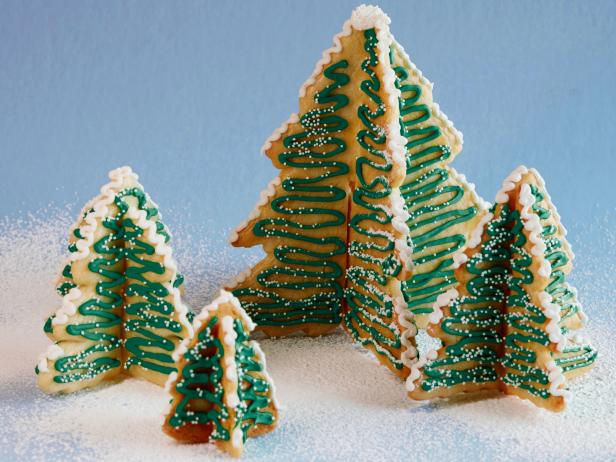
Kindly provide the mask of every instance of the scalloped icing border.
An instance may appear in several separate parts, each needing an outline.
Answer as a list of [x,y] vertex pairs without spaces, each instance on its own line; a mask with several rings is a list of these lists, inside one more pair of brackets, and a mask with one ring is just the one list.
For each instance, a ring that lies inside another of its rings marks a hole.
[[[453,154],[457,155],[462,149],[464,141],[463,133],[456,128],[453,123],[441,109],[438,103],[432,101],[432,106],[431,108],[432,114],[440,123],[441,128],[450,133],[456,142],[456,144],[451,146]],[[429,88],[432,93],[434,84],[425,77],[420,69],[411,61],[410,57],[403,46],[392,37],[393,39],[393,45],[402,57],[405,67],[408,68],[419,82]]]

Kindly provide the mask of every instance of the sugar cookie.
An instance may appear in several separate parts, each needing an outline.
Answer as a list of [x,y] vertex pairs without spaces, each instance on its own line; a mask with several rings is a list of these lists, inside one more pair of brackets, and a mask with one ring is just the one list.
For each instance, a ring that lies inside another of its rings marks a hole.
[[294,114],[265,144],[264,151],[281,173],[269,185],[249,219],[238,228],[230,240],[234,246],[249,247],[262,244],[266,258],[241,276],[230,287],[262,331],[274,337],[300,331],[313,335],[325,334],[341,323],[354,339],[372,351],[380,361],[400,376],[408,375],[409,358],[414,356],[414,325],[398,317],[407,315],[400,284],[408,275],[412,258],[408,242],[408,217],[399,188],[406,174],[405,145],[407,141],[400,133],[400,92],[396,87],[396,75],[389,59],[393,38],[389,31],[389,19],[378,7],[362,6],[355,10],[334,40],[334,46],[326,51],[300,92],[299,114]]
[[442,348],[431,351],[414,364],[406,385],[411,397],[417,399],[452,396],[457,393],[493,389],[528,399],[536,405],[556,412],[564,409],[567,395],[566,378],[578,375],[592,367],[598,353],[574,331],[582,326],[585,318],[574,288],[564,280],[572,268],[573,253],[565,237],[566,232],[546,190],[543,180],[536,170],[519,167],[505,180],[494,205],[471,236],[468,249],[454,258],[459,266],[455,273],[457,285],[435,301],[428,332],[442,341]]
[[275,400],[273,383],[265,369],[265,357],[256,341],[249,341],[249,335],[254,325],[241,307],[237,299],[223,290],[219,297],[196,317],[194,323],[194,337],[183,342],[174,354],[178,365],[178,372],[171,375],[167,385],[172,397],[171,406],[163,427],[164,431],[175,439],[189,443],[214,442],[221,449],[238,458],[242,453],[246,439],[272,431],[276,426],[278,418],[278,406]]
[[62,306],[45,322],[44,331],[54,342],[42,356],[36,368],[39,386],[47,393],[66,393],[93,386],[124,373],[151,381],[162,386],[175,367],[171,354],[179,343],[191,333],[188,310],[181,300],[180,289],[184,279],[177,272],[177,266],[168,242],[170,237],[156,206],[138,182],[138,178],[129,167],[122,167],[109,173],[111,181],[101,189],[101,194],[86,205],[79,220],[71,231],[69,250],[70,257],[63,270],[57,289],[62,298]]

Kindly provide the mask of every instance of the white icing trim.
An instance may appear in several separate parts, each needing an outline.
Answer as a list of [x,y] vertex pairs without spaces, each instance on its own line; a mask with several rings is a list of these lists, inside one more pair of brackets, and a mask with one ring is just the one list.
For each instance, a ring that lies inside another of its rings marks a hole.
[[[235,349],[233,348],[233,354],[228,354],[230,349],[225,349],[224,361],[225,371],[224,379],[228,380],[232,388],[231,392],[225,394],[224,398],[227,405],[232,408],[236,408],[240,403],[239,396],[237,392],[239,385],[238,381],[237,366],[235,359]],[[228,347],[233,347],[237,336],[233,325],[234,321],[233,317],[227,315],[222,318],[220,327],[224,344]]]
[[200,329],[201,326],[206,323],[213,314],[219,309],[220,305],[227,303],[231,303],[236,309],[239,316],[249,332],[255,329],[255,324],[245,311],[236,297],[230,292],[225,290],[221,290],[218,297],[209,304],[205,306],[195,318],[193,322],[193,327],[195,332]]
[[[436,360],[438,356],[438,350],[430,349],[425,355],[414,362],[411,368],[411,371],[405,382],[405,386],[408,392],[414,391],[417,386],[416,383],[421,377],[423,369],[428,362]],[[460,295],[457,290],[453,288],[439,295],[433,305],[433,311],[428,317],[429,324],[436,325],[439,323],[443,316],[442,308],[448,305]]]
[[256,205],[250,213],[247,219],[241,223],[233,230],[229,239],[229,244],[234,244],[239,238],[239,233],[247,227],[249,222],[259,216],[261,207],[263,207],[275,193],[276,187],[280,185],[281,181],[280,177],[274,177],[262,192]]
[[480,211],[486,211],[490,208],[491,204],[487,201],[477,194],[475,184],[469,181],[464,174],[460,173],[453,167],[449,167],[450,172],[450,176],[462,184],[462,185],[465,190],[465,192],[470,193],[474,202],[478,205]]
[[47,350],[39,357],[39,361],[37,365],[39,371],[44,373],[49,372],[47,360],[53,361],[57,359],[65,354],[63,349],[57,344],[53,344],[48,346]]
[[[528,233],[528,239],[532,244],[531,253],[540,260],[539,274],[545,277],[549,277],[551,273],[551,266],[544,256],[545,244],[541,237],[542,227],[538,216],[531,209],[535,200],[529,185],[524,183],[520,189],[519,202],[522,207],[520,214],[525,229]],[[565,348],[567,341],[572,340],[577,343],[583,342],[583,337],[579,336],[571,337],[563,335],[560,328],[560,306],[554,303],[551,295],[543,291],[538,294],[540,306],[544,314],[548,319],[546,330],[550,341],[556,345],[558,351],[562,352]],[[549,393],[554,396],[563,396],[566,400],[570,394],[564,387],[566,382],[562,368],[558,366],[554,360],[550,360],[546,365],[550,383]],[[524,166],[519,166],[503,182],[501,190],[497,193],[496,202],[501,204],[509,201],[509,193],[515,189],[516,185],[529,170]],[[442,308],[448,305],[459,296],[457,290],[451,289],[443,294],[439,295],[433,306],[433,311],[428,318],[430,324],[435,325],[439,323],[443,316]],[[426,355],[414,363],[406,383],[406,387],[409,392],[416,388],[416,382],[421,376],[421,371],[428,361],[434,361],[438,355],[437,350],[430,350]],[[480,244],[484,226],[492,219],[492,213],[487,213],[476,227],[471,236],[467,249],[475,248]],[[462,252],[458,252],[454,257],[454,264],[456,268],[467,261],[468,257]],[[553,209],[554,207],[545,188],[545,184],[536,170],[530,170],[537,177],[541,187],[546,193],[546,198]],[[555,218],[560,225],[560,217],[555,213]]]
[[561,396],[566,399],[570,399],[570,392],[565,389],[565,385],[566,381],[562,368],[558,366],[554,360],[551,360],[546,364],[548,373],[548,379],[550,383],[549,389],[549,393],[554,396]]
[[509,174],[509,176],[504,179],[501,188],[496,195],[495,202],[501,204],[508,202],[509,198],[509,192],[513,190],[515,186],[529,170],[524,165],[518,167]]
[[82,295],[81,291],[78,287],[74,287],[69,290],[69,292],[62,297],[62,303],[60,308],[55,312],[55,316],[52,320],[52,326],[67,324],[69,317],[75,315],[77,311],[77,307],[74,302],[79,299]]
[[400,234],[400,237],[395,239],[395,248],[398,252],[399,257],[404,268],[409,271],[413,268],[413,259],[412,257],[413,251],[407,240],[407,236],[409,235],[409,228],[406,222],[409,220],[410,216],[406,208],[404,200],[399,189],[393,189],[390,195],[391,201],[392,227]]
[[458,252],[454,253],[453,258],[454,263],[453,263],[452,267],[454,270],[457,269],[468,261],[468,257],[465,252],[461,251],[463,252]]
[[[171,393],[176,382],[178,378],[178,373],[175,371],[170,374],[169,375],[167,380],[166,380],[164,388],[167,393]],[[173,359],[177,362],[178,360],[174,357]]]
[[[546,187],[545,181],[539,172],[536,169],[532,168],[529,171],[536,176],[539,186],[543,189],[542,193],[545,195],[544,199],[547,203],[551,210],[553,218],[560,233],[564,238],[568,234],[567,230],[561,221],[561,218],[557,210],[557,208],[553,202],[549,193]],[[571,261],[574,261],[575,256],[568,241],[566,239],[562,239],[563,250],[567,253]]]
[[[348,36],[352,33],[353,29],[358,30],[376,29],[378,54],[380,63],[389,63],[389,49],[393,39],[389,29],[390,19],[379,7],[370,5],[361,5],[353,11],[350,19],[345,22],[341,32],[334,36],[334,45],[323,52],[322,58],[318,61],[312,74],[301,87],[299,93],[300,98],[305,97],[308,89],[314,84],[326,65],[330,63],[333,55],[342,51],[341,38]],[[399,116],[394,116],[385,130],[387,138],[387,149],[385,153],[393,163],[397,164],[398,168],[405,168],[406,140],[400,133]],[[397,110],[400,91],[395,87],[396,76],[391,66],[384,65],[383,84],[384,91],[388,94],[390,108]],[[264,146],[268,150],[272,142],[279,138],[288,126],[288,122],[279,127]],[[297,114],[290,116],[297,118]]]
[[[136,183],[136,187],[143,188],[137,181],[138,177],[129,166],[124,166],[109,172],[109,177],[111,181],[103,186],[99,195],[90,201],[87,205],[88,209],[92,209],[84,218],[80,216],[76,224],[73,229],[79,228],[82,238],[76,241],[75,245],[79,252],[72,252],[68,260],[71,262],[83,259],[89,255],[91,245],[93,244],[94,234],[98,226],[98,219],[105,217],[108,213],[108,206],[112,204],[117,194],[121,189],[124,184],[132,180]],[[80,226],[78,226],[82,220],[86,223]]]
[[256,354],[260,359],[264,369],[260,372],[268,383],[269,383],[271,391],[271,399],[274,407],[278,410],[282,409],[281,408],[276,396],[277,395],[276,388],[274,382],[271,377],[267,371],[267,364],[265,355],[257,341],[251,340],[250,344]]
[[402,297],[394,299],[394,309],[397,315],[398,323],[402,328],[401,330],[400,337],[401,343],[404,348],[401,354],[401,361],[404,366],[410,369],[416,360],[419,352],[413,342],[418,330],[414,321],[414,315],[408,308],[408,306]]
[[487,224],[492,220],[493,216],[492,212],[487,212],[480,220],[476,226],[471,233],[467,245],[466,250],[474,249],[478,247],[481,243],[483,232]]
[[172,354],[172,359],[177,362],[187,351],[190,343],[191,338],[186,338],[180,342]]
[[[232,313],[237,314],[250,333],[256,326],[242,307],[238,299],[227,291],[221,290],[219,296],[208,305],[203,308],[199,314],[195,317],[193,327],[196,336],[204,324],[220,310],[221,305],[231,303],[235,309]],[[225,393],[224,398],[225,404],[231,408],[237,408],[240,404],[240,399],[238,393],[239,385],[238,368],[235,358],[235,349],[232,348],[234,354],[229,354],[230,349],[226,348],[224,358],[224,378],[228,381],[233,392]],[[220,319],[220,337],[224,345],[228,347],[234,346],[237,339],[237,333],[234,327],[235,316],[227,314]],[[272,404],[279,410],[279,405],[275,398],[276,393],[274,384],[266,369],[265,355],[256,341],[248,342],[255,352],[263,366],[262,376],[270,384]],[[185,339],[173,353],[173,357],[176,362],[186,353],[191,343],[191,339]],[[169,377],[165,385],[165,390],[170,393],[179,375],[174,371]],[[232,443],[234,447],[240,447],[243,435],[240,429],[239,438],[235,431],[232,435]]]
[[[557,226],[563,237],[567,235],[567,231],[561,221],[561,218],[546,188],[545,181],[538,171],[534,168],[528,169],[526,166],[522,165],[516,168],[503,182],[501,190],[497,193],[496,200],[497,203],[506,203],[509,199],[509,192],[515,188],[515,184],[519,182],[522,176],[528,173],[533,174],[536,178],[539,185],[543,191],[542,192],[545,196],[545,201],[550,208]],[[566,252],[572,261],[575,257],[568,242],[563,238],[563,244]]]
[[552,270],[551,265],[545,257],[546,245],[541,235],[543,229],[539,217],[532,211],[532,207],[535,202],[535,198],[532,193],[530,186],[527,184],[523,184],[520,189],[518,201],[521,206],[522,204],[521,217],[524,224],[524,228],[529,232],[529,240],[533,245],[530,252],[537,258],[540,264],[538,271],[539,275],[546,278],[550,277]]
[[423,368],[429,361],[433,361],[437,359],[438,355],[438,351],[431,349],[425,355],[414,362],[411,368],[411,371],[405,382],[405,386],[408,392],[414,391],[417,386],[416,384],[417,380],[421,377]]
[[225,334],[223,337],[223,343],[227,346],[233,346],[237,338],[237,334],[233,327],[234,322],[234,318],[229,315],[225,315],[221,321],[222,327]]
[[447,291],[439,295],[433,304],[433,311],[428,317],[429,323],[435,325],[439,323],[443,316],[443,308],[450,305],[459,295],[459,292],[454,288],[452,288]]
[[242,446],[243,438],[243,432],[240,425],[233,430],[231,438],[231,442],[233,447],[235,448],[239,448]]
[[[73,227],[73,231],[78,228],[82,237],[74,243],[78,251],[71,253],[67,264],[82,260],[89,256],[91,247],[94,243],[94,236],[101,220],[109,214],[109,206],[114,203],[117,194],[129,184],[144,191],[143,187],[138,181],[138,175],[134,173],[130,167],[124,166],[109,172],[110,182],[101,187],[101,193],[87,204],[83,211],[92,209],[84,218],[80,217]],[[155,220],[147,219],[146,212],[130,206],[127,211],[126,216],[135,220],[137,225],[142,228],[146,236],[154,245],[156,254],[163,256],[163,263],[173,274],[173,279],[177,274],[177,265],[172,255],[172,249],[165,241],[164,237],[156,232]],[[82,295],[78,288],[73,288],[63,297],[62,305],[56,312],[51,325],[63,325],[68,322],[69,316],[74,315],[77,311],[74,301]],[[170,284],[165,285],[173,297],[178,320],[188,331],[192,336],[192,328],[187,318],[188,308],[182,301],[180,292]],[[156,206],[146,193],[146,197],[152,206]],[[161,216],[159,211],[158,217],[160,221]]]
[[[462,148],[464,142],[463,133],[456,128],[453,123],[444,112],[442,112],[439,105],[433,101],[432,108],[432,115],[442,122],[443,127],[450,133]],[[432,92],[434,84],[425,77],[421,71],[411,60],[408,54],[400,43],[395,40],[392,35],[394,46],[402,57],[405,65],[418,79],[420,83],[428,87]]]
[[289,125],[299,122],[299,117],[297,113],[290,114],[290,116],[286,122],[285,122],[272,133],[262,146],[261,151],[265,155],[269,150],[274,142],[278,141],[287,130]]
[[[234,346],[237,338],[237,334],[234,328],[234,317],[230,315],[224,315],[220,321],[220,337],[226,348],[223,361],[225,369],[224,377],[230,384],[232,391],[228,393],[225,391],[224,399],[227,406],[231,408],[235,408],[241,403],[237,392],[239,386],[238,382],[237,365],[235,359],[235,348],[229,348]],[[209,316],[219,309],[220,305],[230,301],[231,294],[221,291],[220,296],[207,308],[206,316]],[[232,350],[232,354],[228,353]]]
[[538,294],[540,306],[544,314],[548,319],[548,323],[546,327],[546,332],[548,333],[549,339],[552,343],[556,344],[558,351],[562,352],[565,347],[567,339],[562,333],[559,325],[560,321],[560,307],[558,304],[552,303],[552,299],[551,295],[544,291],[543,291]]
[[227,288],[232,289],[233,289],[243,282],[249,277],[252,272],[252,267],[250,267],[240,273],[233,278],[226,284]]
[[[172,280],[176,278],[178,270],[176,262],[173,256],[172,247],[165,242],[165,237],[157,232],[156,221],[147,218],[146,212],[130,206],[125,216],[134,220],[136,225],[142,229],[147,238],[154,246],[156,254],[163,256],[163,263],[166,268],[171,271],[173,275]],[[175,311],[177,312],[178,320],[189,332],[189,337],[193,335],[192,327],[187,317],[188,313],[188,307],[183,303],[179,289],[175,287],[170,283],[166,283],[165,286],[172,295],[174,300]],[[157,217],[161,218],[160,212]]]
[[355,30],[376,29],[378,58],[383,67],[383,88],[389,99],[389,109],[396,111],[388,126],[384,127],[387,140],[387,147],[385,154],[398,169],[406,171],[406,147],[407,139],[401,134],[398,110],[399,106],[400,91],[396,86],[396,75],[392,67],[388,65],[390,48],[394,39],[389,30],[390,19],[379,7],[362,5],[354,11],[350,20]]

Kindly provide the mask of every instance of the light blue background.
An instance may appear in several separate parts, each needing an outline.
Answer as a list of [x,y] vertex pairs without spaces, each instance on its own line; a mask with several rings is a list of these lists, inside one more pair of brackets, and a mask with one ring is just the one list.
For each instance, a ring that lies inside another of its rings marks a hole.
[[[240,250],[226,248],[219,238],[248,215],[263,188],[277,172],[259,150],[264,141],[297,107],[298,89],[359,1],[277,2],[112,1],[0,1],[0,216],[17,217],[33,211],[53,212],[66,204],[78,207],[97,193],[110,169],[130,163],[161,208],[171,229],[196,230],[215,239],[220,248],[206,247],[213,252],[186,278],[191,304],[202,307],[229,272],[247,265]],[[539,168],[571,234],[578,258],[572,278],[586,304],[591,323],[610,332],[616,330],[614,280],[616,258],[614,185],[616,122],[616,1],[571,2],[559,1],[379,1],[392,20],[392,32],[435,86],[435,99],[465,136],[465,148],[453,165],[470,179],[487,200],[492,200],[504,177],[520,163]],[[502,444],[520,444],[516,435],[494,449],[485,437],[461,427],[454,441],[459,454],[473,450],[478,461],[503,456]],[[24,410],[38,413],[41,397],[30,378],[17,384],[18,398],[8,391],[12,420]],[[284,437],[305,438],[301,425],[277,434],[250,449],[257,458],[275,447],[293,452],[295,445],[277,446]],[[4,429],[0,428],[0,455],[13,459],[11,419]],[[609,341],[599,338],[607,366],[600,362],[593,380],[610,380]],[[195,247],[176,245],[181,269],[184,255],[200,250]],[[603,399],[609,409],[610,397],[598,391],[585,399]],[[91,452],[68,439],[77,454],[88,456]],[[447,459],[446,446],[437,445],[435,456]],[[60,451],[52,446],[44,448],[51,459]],[[11,305],[15,294],[8,288],[6,300]],[[12,305],[1,308],[10,320]],[[289,461],[298,456],[282,453]]]
[[[245,219],[265,185],[277,172],[258,150],[269,134],[297,109],[297,91],[358,2],[305,2],[15,1],[0,1],[0,216],[39,209],[49,204],[82,203],[94,195],[105,181],[107,169],[130,163],[163,211],[179,204],[187,210],[182,219],[197,224],[213,219],[225,230]],[[485,198],[491,201],[503,178],[520,163],[539,168],[566,224],[588,220],[614,207],[614,140],[616,136],[616,1],[601,2],[383,1],[379,3],[392,19],[392,31],[435,87],[435,99],[465,136],[465,149],[453,165],[468,176]]]

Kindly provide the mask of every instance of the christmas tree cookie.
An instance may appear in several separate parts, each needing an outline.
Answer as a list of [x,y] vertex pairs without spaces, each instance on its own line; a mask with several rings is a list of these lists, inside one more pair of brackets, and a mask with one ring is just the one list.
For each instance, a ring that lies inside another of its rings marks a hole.
[[241,307],[237,299],[223,290],[220,296],[196,317],[194,323],[194,337],[184,341],[175,353],[178,371],[170,376],[167,385],[172,397],[171,406],[163,427],[165,432],[179,441],[191,443],[215,442],[218,447],[236,457],[241,456],[246,439],[268,433],[275,428],[278,418],[278,408],[274,395],[274,385],[265,369],[265,358],[258,344],[248,339],[254,325]]
[[566,379],[583,373],[592,366],[598,353],[575,332],[583,325],[585,318],[574,288],[567,283],[566,279],[572,268],[573,253],[565,237],[566,232],[545,188],[543,180],[535,170],[519,167],[506,179],[493,207],[473,233],[466,252],[456,254],[455,287],[437,298],[427,331],[442,342],[441,349],[431,351],[416,362],[407,381],[410,397],[417,399],[452,396],[457,393],[485,390],[497,390],[529,400],[538,406],[555,411],[564,409],[567,396]]
[[54,342],[42,356],[36,368],[39,386],[47,393],[67,393],[94,386],[124,374],[145,379],[162,386],[175,369],[172,353],[180,342],[191,334],[192,329],[187,318],[188,310],[182,301],[180,291],[183,279],[178,273],[169,242],[170,237],[156,206],[138,182],[138,178],[128,166],[109,172],[110,182],[102,188],[100,194],[85,206],[80,218],[71,231],[69,248],[70,256],[62,272],[57,290],[62,297],[62,306],[45,322],[44,331]]
[[413,250],[413,273],[402,285],[405,299],[416,323],[423,328],[437,298],[455,284],[453,255],[465,249],[470,234],[487,212],[488,204],[475,194],[474,186],[448,165],[462,149],[463,137],[433,100],[432,85],[410,60],[401,45],[394,41],[391,46],[390,59],[396,75],[396,86],[400,91],[400,122],[402,133],[406,139],[406,176],[400,188],[409,214],[407,222]]
[[269,185],[249,219],[238,228],[230,240],[234,246],[249,247],[262,244],[266,258],[245,273],[230,288],[263,332],[277,337],[301,330],[311,336],[328,332],[341,323],[350,334],[396,373],[404,376],[409,372],[403,361],[407,350],[414,352],[413,335],[402,337],[404,327],[397,316],[405,307],[399,282],[407,277],[412,253],[407,243],[407,215],[399,188],[406,173],[405,138],[400,135],[399,91],[396,87],[396,76],[390,62],[390,48],[393,42],[389,29],[389,18],[377,7],[360,6],[334,39],[334,46],[326,51],[300,92],[300,110],[272,135],[262,149],[281,173]]

